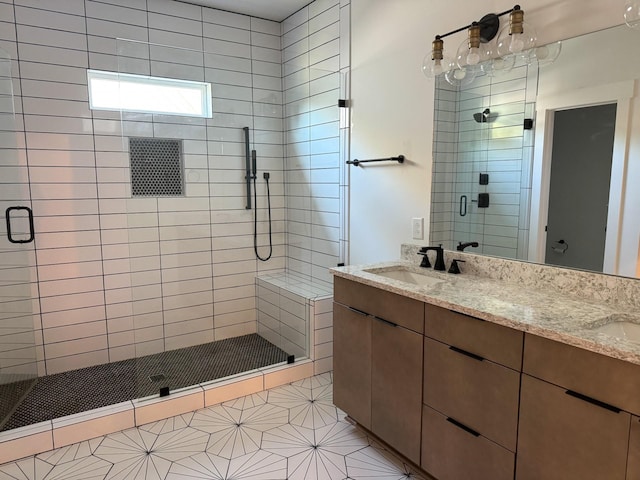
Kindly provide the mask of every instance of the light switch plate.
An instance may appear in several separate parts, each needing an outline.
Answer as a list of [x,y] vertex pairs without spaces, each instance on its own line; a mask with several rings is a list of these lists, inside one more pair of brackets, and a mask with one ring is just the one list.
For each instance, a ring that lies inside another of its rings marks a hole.
[[424,239],[424,218],[420,217],[412,218],[412,236],[414,240],[420,240]]

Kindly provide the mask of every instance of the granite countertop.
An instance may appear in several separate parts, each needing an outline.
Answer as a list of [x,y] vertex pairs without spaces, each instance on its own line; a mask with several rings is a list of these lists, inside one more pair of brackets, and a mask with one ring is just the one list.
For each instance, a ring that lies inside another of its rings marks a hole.
[[[623,315],[625,320],[640,321],[640,316],[624,307],[583,299],[566,294],[532,289],[503,281],[466,274],[455,275],[418,267],[412,262],[399,260],[393,262],[333,268],[331,274],[341,277],[495,323],[640,365],[640,343],[614,337],[592,330],[609,322],[612,316]],[[420,286],[378,275],[374,273],[397,269],[418,273],[443,281],[431,286]]]

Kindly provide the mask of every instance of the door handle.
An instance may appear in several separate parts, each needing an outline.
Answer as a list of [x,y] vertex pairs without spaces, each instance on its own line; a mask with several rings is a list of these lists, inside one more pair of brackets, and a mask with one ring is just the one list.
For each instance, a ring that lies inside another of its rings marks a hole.
[[[15,244],[24,244],[29,243],[33,241],[35,237],[35,233],[33,215],[31,208],[24,206],[16,206],[7,208],[5,213],[8,241]],[[11,227],[11,211],[26,211],[28,215],[29,227],[29,237],[23,240],[13,239],[13,233]]]
[[462,194],[460,198],[459,214],[462,218],[463,217],[467,215],[467,196]]

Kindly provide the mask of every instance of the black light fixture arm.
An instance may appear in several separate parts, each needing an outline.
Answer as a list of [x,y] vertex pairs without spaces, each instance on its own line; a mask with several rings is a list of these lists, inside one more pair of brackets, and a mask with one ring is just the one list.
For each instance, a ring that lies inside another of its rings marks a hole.
[[468,29],[473,26],[478,25],[482,28],[481,40],[485,43],[493,39],[497,33],[499,28],[499,17],[512,13],[514,11],[521,9],[520,5],[515,5],[513,8],[497,14],[487,14],[478,21],[443,34],[435,35],[436,40],[442,39]]

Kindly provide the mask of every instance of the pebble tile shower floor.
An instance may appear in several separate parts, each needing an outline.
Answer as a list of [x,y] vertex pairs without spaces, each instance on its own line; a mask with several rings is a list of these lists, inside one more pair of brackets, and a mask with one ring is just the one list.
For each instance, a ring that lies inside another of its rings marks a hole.
[[[2,428],[3,431],[155,394],[163,387],[168,387],[172,390],[190,386],[286,361],[288,354],[255,333],[209,343],[113,363],[94,366],[39,378],[36,384]],[[8,408],[1,403],[8,401],[20,385],[12,384],[0,386],[0,412]]]
[[0,466],[0,479],[33,480],[195,480],[199,479],[218,480],[293,480],[426,479],[360,429],[344,420],[345,414],[333,405],[331,373],[327,373],[190,413],[65,447]]

